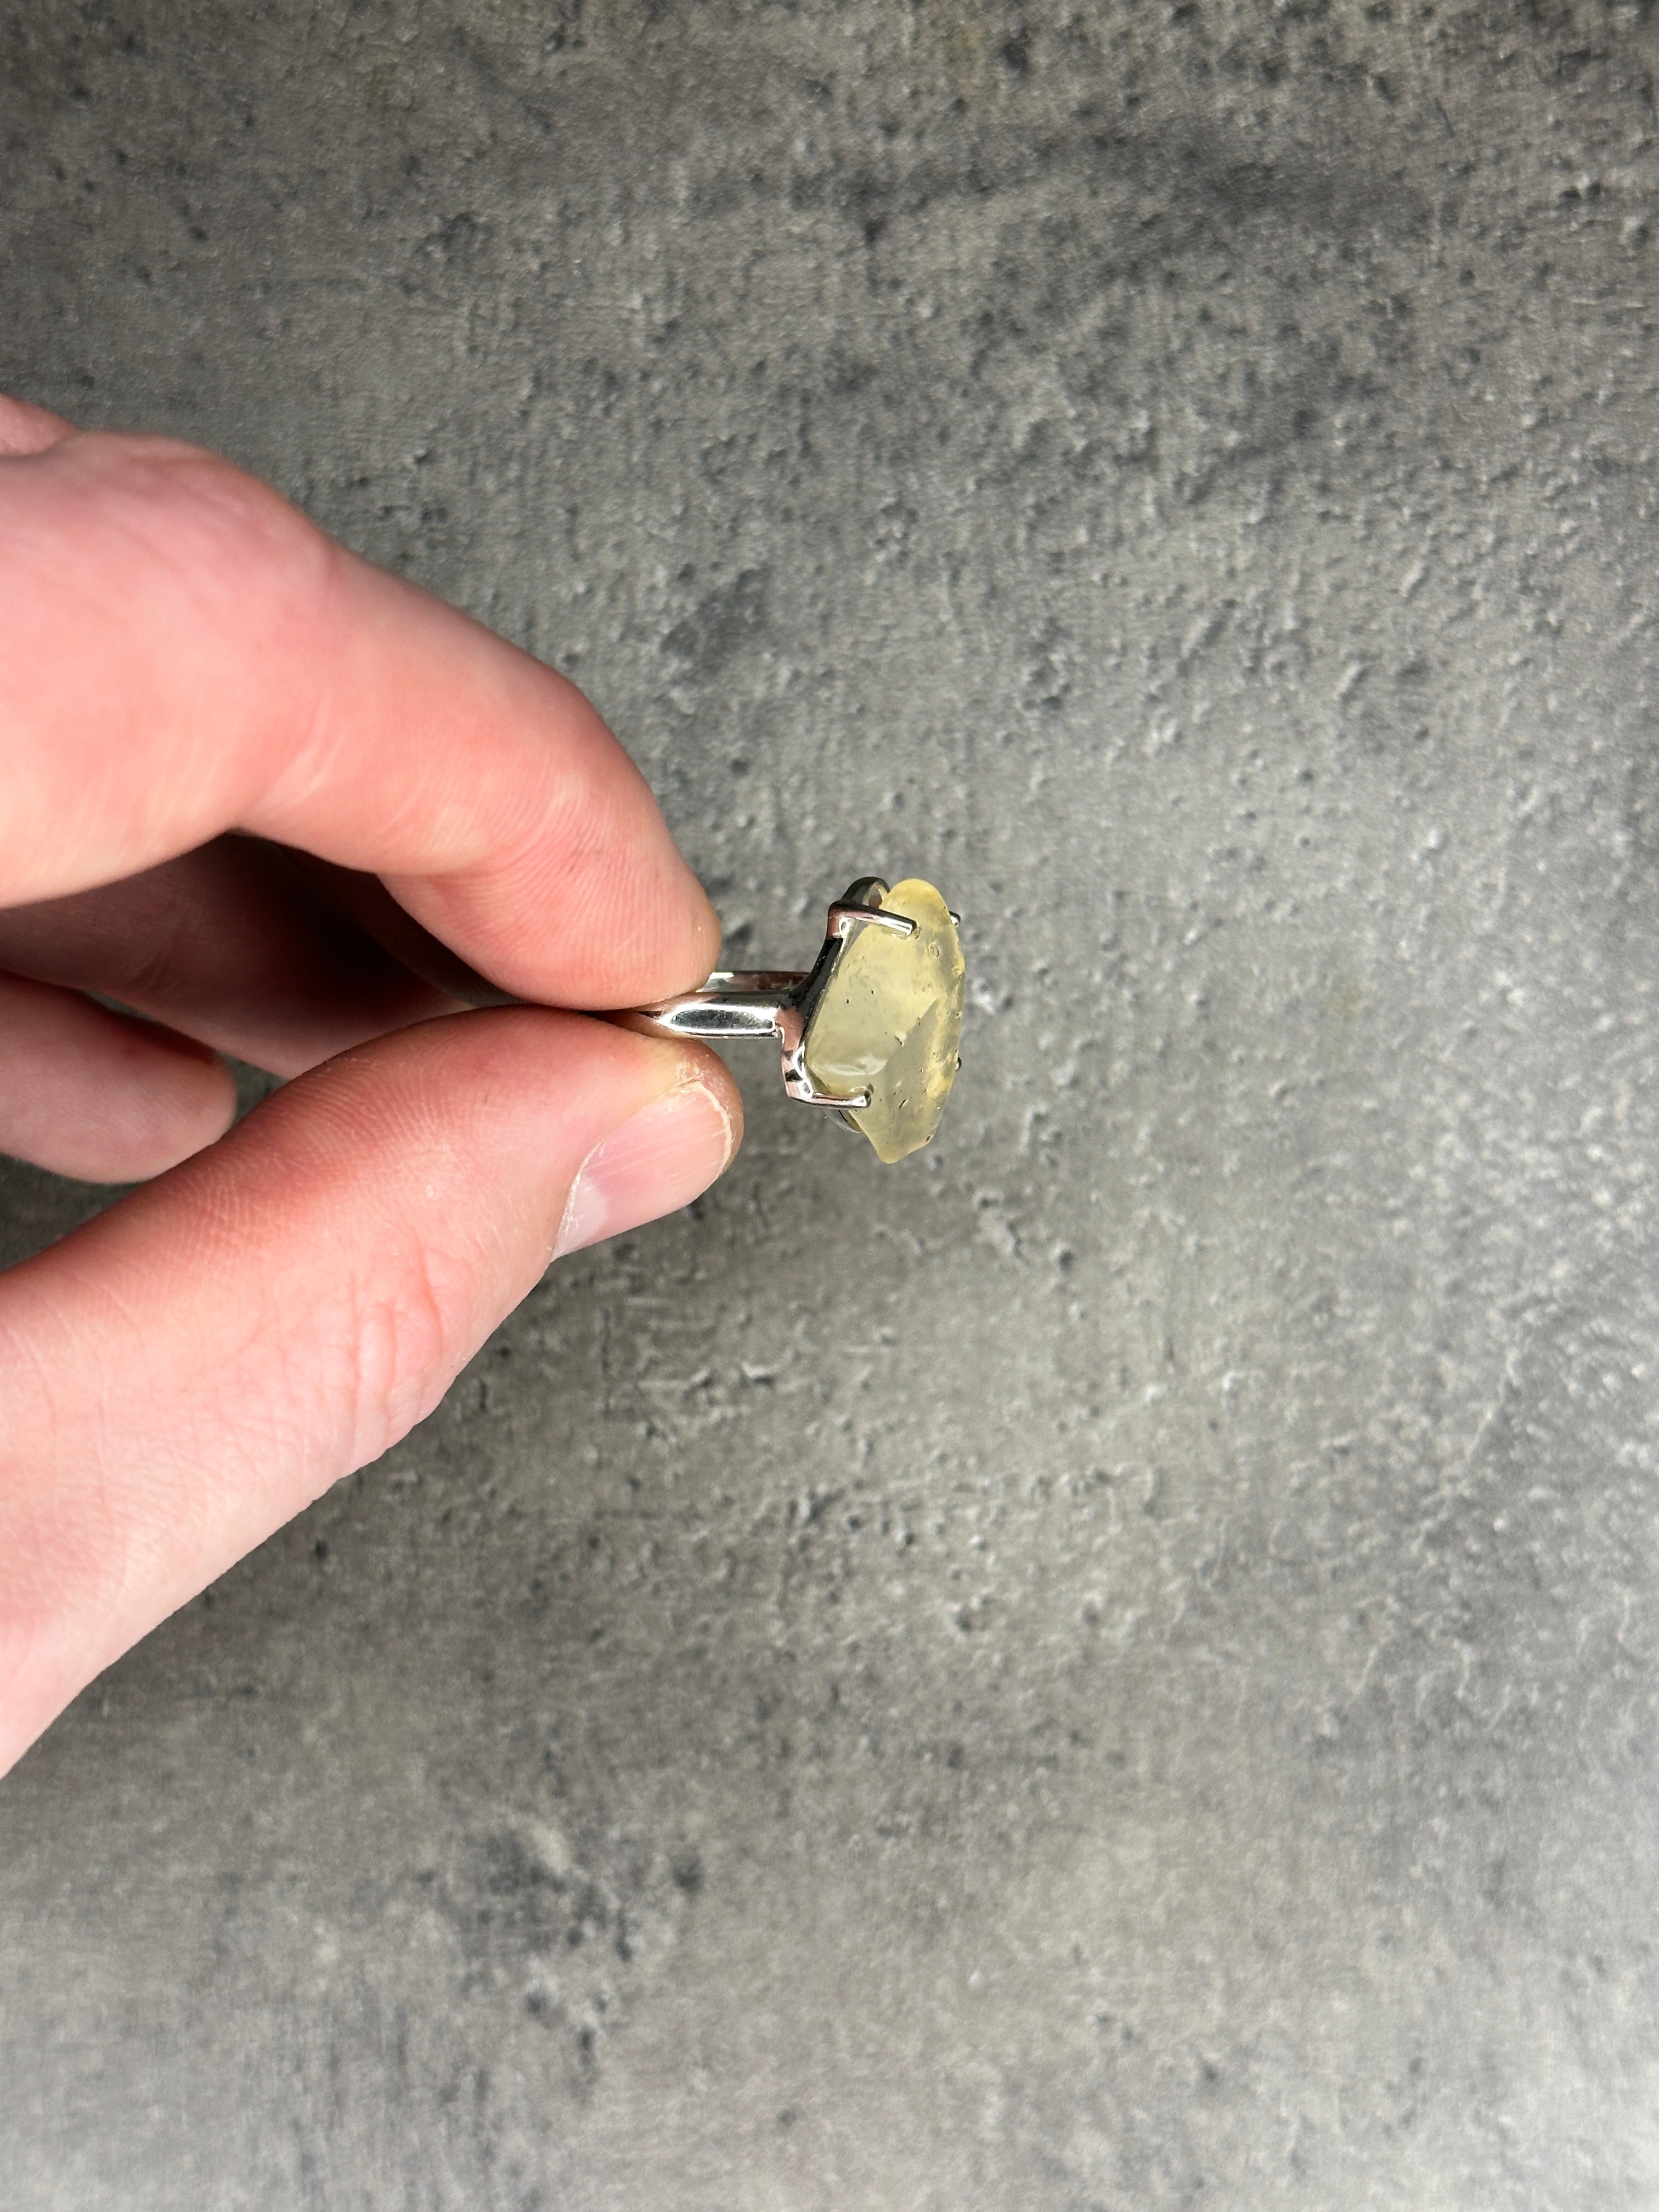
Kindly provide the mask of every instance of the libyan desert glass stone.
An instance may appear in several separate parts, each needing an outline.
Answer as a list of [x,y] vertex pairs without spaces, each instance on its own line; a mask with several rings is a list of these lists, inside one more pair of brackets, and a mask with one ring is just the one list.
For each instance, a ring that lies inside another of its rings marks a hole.
[[869,1091],[870,1105],[848,1111],[848,1118],[866,1135],[881,1160],[893,1164],[930,1141],[939,1125],[957,1068],[964,1000],[965,964],[957,927],[940,893],[927,882],[910,878],[894,886],[882,897],[883,910],[902,914],[917,925],[909,937],[875,926],[860,925],[846,943],[808,1024],[804,1049],[805,1062],[816,1086],[836,1093]]

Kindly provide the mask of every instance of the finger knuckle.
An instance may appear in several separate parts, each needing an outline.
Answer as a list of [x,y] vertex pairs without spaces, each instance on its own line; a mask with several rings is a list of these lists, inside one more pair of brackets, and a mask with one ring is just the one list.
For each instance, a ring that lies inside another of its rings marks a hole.
[[325,589],[331,554],[331,542],[278,492],[217,453],[182,441],[116,434],[86,439],[80,459],[105,525],[113,534],[130,539],[162,573],[169,574],[200,602],[220,602],[231,593],[244,608],[270,600],[274,586],[280,601]]

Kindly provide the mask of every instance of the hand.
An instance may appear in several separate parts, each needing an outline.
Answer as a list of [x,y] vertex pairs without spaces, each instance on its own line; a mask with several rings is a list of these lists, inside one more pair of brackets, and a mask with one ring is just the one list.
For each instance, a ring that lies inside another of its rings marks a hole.
[[[77,434],[44,412],[0,398],[0,1149],[84,1178],[151,1181],[63,1242],[0,1277],[0,1772],[96,1672],[341,1475],[381,1454],[416,1421],[553,1256],[683,1206],[724,1169],[741,1127],[735,1088],[714,1055],[539,1005],[466,1010],[478,976],[501,994],[577,1010],[626,1006],[694,985],[715,964],[720,930],[637,773],[587,702],[563,679],[438,601],[343,551],[270,490],[203,452],[161,440]],[[234,1093],[220,1049],[295,1078],[229,1133]],[[109,1012],[87,993],[112,997],[149,1020]]]

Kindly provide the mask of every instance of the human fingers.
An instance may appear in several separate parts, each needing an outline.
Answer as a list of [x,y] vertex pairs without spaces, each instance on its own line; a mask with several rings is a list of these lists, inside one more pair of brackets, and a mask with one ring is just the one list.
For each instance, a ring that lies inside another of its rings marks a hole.
[[254,839],[227,837],[112,884],[0,911],[0,967],[73,989],[100,992],[210,1046],[283,1076],[293,1075],[370,1037],[458,1009],[458,998],[414,975],[336,904],[289,856]]
[[379,1455],[434,1407],[451,1378],[554,1256],[687,1203],[726,1164],[741,1119],[734,1086],[714,1055],[574,1016],[516,1007],[459,1015],[402,1031],[330,1062],[274,1096],[222,1141],[0,1279],[0,1771],[105,1664],[341,1475]]
[[716,958],[719,926],[636,770],[588,702],[563,678],[446,605],[340,549],[268,488],[199,450],[159,439],[74,434],[0,469],[0,906],[67,894],[152,866],[235,826],[382,878],[418,921],[507,993],[574,1006],[622,1006],[700,981]]
[[89,1181],[127,1182],[156,1176],[216,1139],[229,1126],[235,1112],[235,1088],[228,1071],[210,1051],[161,1028],[110,1012],[78,994],[0,972],[0,1151],[66,1176]]

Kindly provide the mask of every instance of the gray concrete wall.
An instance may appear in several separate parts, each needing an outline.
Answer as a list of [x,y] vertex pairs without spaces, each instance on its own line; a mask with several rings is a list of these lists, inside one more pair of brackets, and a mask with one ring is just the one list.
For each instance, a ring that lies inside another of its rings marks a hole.
[[[0,2203],[24,2208],[555,2208],[563,2212],[1114,2212],[1171,2205],[1597,2209],[1659,2203],[1655,1463],[1659,1446],[1659,832],[1654,560],[1659,33],[1647,6],[747,4],[118,4],[0,15],[0,381],[85,419],[182,431],[266,473],[352,544],[452,595],[582,682],[642,763],[745,957],[792,963],[852,873],[932,873],[966,913],[973,992],[957,1103],[933,1153],[895,1172],[781,1098],[764,1054],[748,1063],[749,1146],[705,1203],[555,1272],[407,1444],[337,1491],[94,1686],[0,1794]],[[13,1169],[2,1184],[13,1257],[84,1213],[88,1194]]]

